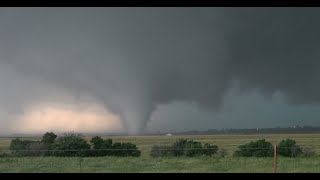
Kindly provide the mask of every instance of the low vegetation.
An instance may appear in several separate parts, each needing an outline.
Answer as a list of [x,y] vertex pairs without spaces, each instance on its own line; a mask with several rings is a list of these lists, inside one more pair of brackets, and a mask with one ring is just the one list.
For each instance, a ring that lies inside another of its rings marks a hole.
[[[233,156],[235,151],[239,150],[238,146],[257,141],[259,139],[264,139],[268,142],[278,145],[277,172],[320,172],[320,157],[318,156],[320,152],[320,134],[270,134],[242,135],[236,134],[234,135],[186,135],[160,136],[104,136],[96,138],[88,137],[82,137],[91,147],[89,151],[95,153],[89,157],[78,156],[72,157],[55,156],[51,155],[29,156],[20,156],[13,154],[13,150],[10,150],[10,143],[16,138],[6,137],[0,138],[0,172],[273,172],[273,157],[237,157]],[[153,147],[157,145],[171,147],[178,139],[191,139],[197,142],[201,142],[202,146],[206,143],[218,145],[219,149],[212,157],[203,155],[192,157],[180,156],[176,157],[172,156],[157,158],[150,157],[150,152]],[[106,144],[113,145],[118,142],[121,143],[131,143],[136,145],[141,153],[140,158],[132,157],[122,157],[111,155],[97,155],[96,152],[104,152],[104,147],[100,147],[101,151],[94,149],[99,149],[99,143],[93,144],[94,139],[98,140],[102,139]],[[303,151],[301,155],[293,157],[286,157],[279,154],[279,145],[281,141],[287,139],[294,139],[299,147]],[[23,143],[31,142],[37,142],[44,143],[43,137],[26,137],[18,139]],[[64,135],[58,135],[53,142],[55,142]],[[37,145],[31,145],[34,147],[28,147],[37,151]]]
[[265,139],[261,139],[254,142],[252,142],[242,145],[240,145],[236,151],[235,150],[234,156],[251,157],[272,157],[273,155],[273,147],[271,143],[266,141]]
[[[257,141],[238,146],[238,149],[235,151],[234,156],[251,157],[272,157],[274,152],[272,144],[264,139]],[[277,146],[277,154],[281,156],[288,157],[295,157],[302,156],[306,157],[315,155],[315,151],[311,148],[309,147],[305,147],[303,148],[296,144],[296,141],[292,139],[284,139],[286,140],[281,140],[279,144]]]
[[113,144],[112,143],[112,139],[108,139],[104,140],[100,137],[98,136],[94,137],[89,141],[93,144],[93,156],[132,156],[137,157],[141,155],[141,151],[139,151],[135,144],[131,143],[123,143],[117,142]]
[[101,156],[130,156],[137,157],[141,155],[141,153],[138,149],[135,144],[131,143],[123,143],[117,142],[112,145],[112,139],[103,140],[102,138],[98,136],[94,137],[90,140],[91,144],[88,143],[81,134],[73,133],[66,133],[62,136],[57,138],[56,134],[46,132],[48,133],[44,134],[41,141],[22,140],[18,138],[12,140],[9,148],[14,156],[54,156],[71,157],[76,156],[80,157]]
[[[36,141],[28,140],[24,140],[17,138],[12,140],[9,149],[11,150],[11,155],[15,156],[48,156],[71,157],[73,156],[78,157],[91,157],[114,156],[130,156],[137,157],[141,156],[141,151],[138,149],[136,144],[129,142],[115,142],[114,144],[111,138],[104,139],[98,136],[93,137],[88,143],[81,134],[73,133],[66,133],[59,137],[52,132],[48,132],[43,135],[41,140]],[[183,156],[188,157],[205,156],[224,157],[227,153],[226,149],[221,149],[216,145],[180,138],[170,145],[153,145],[150,152],[150,157],[176,157]],[[272,143],[267,141],[264,138],[256,141],[252,141],[248,143],[237,146],[239,147],[234,151],[233,155],[237,157],[272,157],[274,152]],[[289,139],[282,139],[278,145],[277,151],[278,155],[286,157],[296,157],[301,156],[306,157],[315,155],[314,149],[307,147],[303,148],[297,145],[295,140]],[[1,156],[10,155],[8,153]]]
[[283,140],[278,144],[277,151],[279,154],[279,155],[287,157],[294,157],[302,155],[302,149],[297,145],[296,144],[295,140],[289,139],[285,139],[287,140]]
[[183,156],[190,157],[199,156],[203,155],[210,156],[214,155],[218,150],[218,146],[214,145],[209,145],[211,144],[205,143],[203,146],[200,142],[196,142],[192,140],[182,139],[178,139],[173,145],[169,146],[154,146],[152,147],[150,155],[153,157],[175,156]]

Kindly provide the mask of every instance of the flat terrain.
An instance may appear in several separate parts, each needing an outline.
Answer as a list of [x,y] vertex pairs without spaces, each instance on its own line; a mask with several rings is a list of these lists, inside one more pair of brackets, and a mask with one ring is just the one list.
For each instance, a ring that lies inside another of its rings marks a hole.
[[[164,136],[111,136],[102,138],[112,138],[114,142],[130,142],[135,143],[142,152],[141,157],[90,157],[86,158],[70,157],[34,157],[0,158],[0,172],[268,172],[273,173],[273,158],[255,158],[233,157],[232,154],[237,147],[239,145],[260,139],[266,139],[274,144],[279,142],[283,139],[288,138],[296,140],[297,144],[303,147],[312,147],[316,152],[316,156],[310,157],[288,158],[278,157],[278,172],[320,172],[320,134],[257,134],[255,135],[204,135]],[[152,145],[161,145],[172,144],[175,140],[180,138],[186,138],[205,143],[205,142],[218,145],[221,148],[225,149],[227,153],[227,157],[196,157],[190,158],[186,157],[172,158],[154,158],[149,155]],[[9,138],[0,138],[0,153],[8,149],[11,139]],[[85,139],[90,139],[90,136]]]

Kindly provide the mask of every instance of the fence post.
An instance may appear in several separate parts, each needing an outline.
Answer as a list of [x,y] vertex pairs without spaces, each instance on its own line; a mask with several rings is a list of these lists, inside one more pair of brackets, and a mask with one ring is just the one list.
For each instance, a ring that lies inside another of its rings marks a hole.
[[82,157],[79,158],[79,159],[80,173],[82,173]]
[[277,169],[277,146],[275,143],[274,148],[274,173],[276,173]]

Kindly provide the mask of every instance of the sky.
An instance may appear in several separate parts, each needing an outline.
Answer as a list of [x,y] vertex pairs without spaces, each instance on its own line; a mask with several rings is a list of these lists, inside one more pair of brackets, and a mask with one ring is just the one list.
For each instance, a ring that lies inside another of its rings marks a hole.
[[57,8],[49,7],[27,8],[13,8],[1,7],[0,12],[0,134],[59,132],[73,131],[87,133],[122,133],[137,134],[145,132],[170,132],[230,128],[251,128],[284,127],[298,125],[320,126],[320,60],[320,12],[318,8],[235,8],[229,7],[195,8],[155,7],[143,8],[105,7]]

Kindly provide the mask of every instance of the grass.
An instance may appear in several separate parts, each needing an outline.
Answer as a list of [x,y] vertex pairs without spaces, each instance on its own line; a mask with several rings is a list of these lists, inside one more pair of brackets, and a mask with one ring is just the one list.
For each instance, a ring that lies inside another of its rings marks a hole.
[[265,139],[273,144],[278,144],[282,139],[286,139],[288,138],[296,140],[297,144],[306,147],[313,147],[316,153],[320,155],[320,134],[262,134],[260,135],[194,135],[172,136],[121,136],[103,137],[106,138],[112,138],[114,142],[131,142],[137,145],[141,151],[143,156],[149,156],[150,151],[152,146],[157,145],[169,145],[173,143],[180,138],[185,138],[190,139],[204,143],[208,143],[217,145],[221,148],[225,148],[229,156],[233,154],[233,153],[237,148],[240,145],[247,143],[251,141],[255,141],[259,139]]
[[[23,157],[19,158],[0,158],[0,173],[23,172],[31,173],[44,172],[72,173],[85,172],[166,172],[170,173],[183,172],[187,173],[188,172],[228,172],[226,173],[238,172],[242,173],[247,172],[260,172],[273,173],[273,158],[236,158],[232,157],[220,158],[210,158],[206,157],[188,158],[183,157],[175,158],[150,158],[142,157],[138,158],[132,157],[105,157],[95,158],[91,157],[86,158],[68,157]],[[320,162],[320,158],[287,158],[281,157],[278,162],[278,172],[319,172]]]
[[[273,158],[253,158],[233,157],[232,154],[237,147],[239,145],[260,139],[266,139],[274,144],[279,142],[283,139],[289,138],[297,141],[297,145],[313,147],[318,155],[314,157],[287,158],[283,157],[278,157],[278,172],[320,172],[320,134],[265,134],[261,135],[201,135],[179,136],[111,136],[102,138],[112,138],[114,142],[130,142],[136,144],[142,153],[140,157],[90,157],[86,158],[68,157],[28,157],[0,158],[0,172],[268,172],[273,173]],[[168,145],[180,138],[185,138],[206,143],[217,144],[219,148],[223,148],[227,150],[228,155],[224,158],[210,157],[197,157],[189,158],[185,157],[173,158],[153,158],[149,155],[152,145]],[[10,144],[11,139],[7,138],[0,138],[0,150],[7,150]],[[88,141],[91,137],[86,138]]]

